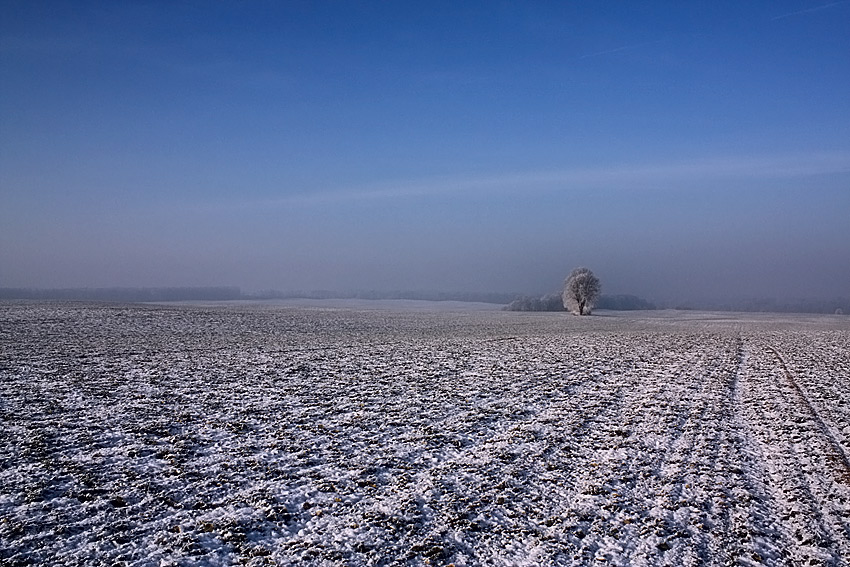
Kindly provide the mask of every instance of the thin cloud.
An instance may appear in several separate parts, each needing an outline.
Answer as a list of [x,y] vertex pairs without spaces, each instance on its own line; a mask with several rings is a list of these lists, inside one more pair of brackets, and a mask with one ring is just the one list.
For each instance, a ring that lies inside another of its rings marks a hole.
[[345,202],[411,198],[416,197],[467,194],[504,194],[574,188],[641,187],[652,185],[697,181],[733,179],[768,180],[850,172],[850,153],[825,153],[790,156],[776,156],[741,158],[720,158],[668,164],[626,165],[568,170],[539,171],[487,176],[447,176],[377,183],[373,185],[337,188],[308,193],[292,194],[264,201],[264,205],[328,204]]
[[660,39],[661,40],[656,40],[627,45],[588,54],[582,56],[578,59],[584,59],[630,50],[637,49],[649,45],[660,43],[666,40]]
[[839,5],[848,3],[849,0],[842,0],[810,8],[800,10],[784,14],[771,18],[771,22],[772,21],[783,19],[795,16],[819,11],[833,7]]

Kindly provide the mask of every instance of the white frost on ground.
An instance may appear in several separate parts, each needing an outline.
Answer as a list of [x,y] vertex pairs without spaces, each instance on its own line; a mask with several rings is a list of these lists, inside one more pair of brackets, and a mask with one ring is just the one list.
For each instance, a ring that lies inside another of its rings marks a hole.
[[847,565],[850,548],[850,329],[847,318],[709,314],[611,314],[582,318],[561,314],[422,309],[264,305],[131,306],[53,303],[0,303],[0,561],[4,565],[580,565]]

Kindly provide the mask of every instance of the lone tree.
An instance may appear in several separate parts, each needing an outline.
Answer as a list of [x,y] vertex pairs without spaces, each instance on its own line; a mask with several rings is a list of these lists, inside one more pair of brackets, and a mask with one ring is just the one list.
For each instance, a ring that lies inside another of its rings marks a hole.
[[589,268],[580,267],[573,270],[569,276],[565,281],[565,286],[562,296],[564,307],[573,313],[579,315],[586,315],[590,314],[594,305],[600,294],[601,288],[600,281]]

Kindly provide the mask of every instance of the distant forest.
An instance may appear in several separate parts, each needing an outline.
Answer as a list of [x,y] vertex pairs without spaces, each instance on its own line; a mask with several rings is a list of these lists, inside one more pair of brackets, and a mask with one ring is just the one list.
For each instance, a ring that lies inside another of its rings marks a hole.
[[[560,293],[553,293],[538,298],[526,296],[518,297],[504,308],[510,311],[565,311],[562,297]],[[596,309],[623,310],[655,310],[656,305],[634,295],[601,295],[595,306]]]
[[243,293],[239,287],[183,287],[137,288],[115,287],[117,288],[74,288],[52,289],[26,288],[0,288],[0,300],[52,300],[75,301],[132,302],[206,301],[294,299],[364,299],[368,300],[389,299],[477,302],[505,305],[515,298],[517,294],[505,293],[453,292],[391,291],[387,292],[365,291],[338,292],[334,291],[285,291],[269,290],[247,293]]
[[[623,310],[649,310],[660,309],[720,311],[793,313],[836,314],[850,314],[850,298],[781,300],[771,299],[743,299],[724,301],[694,301],[658,306],[642,298],[632,295],[601,295],[594,309]],[[565,311],[560,293],[552,293],[539,297],[519,296],[504,308],[508,311]]]
[[832,314],[850,314],[850,298],[841,297],[833,299],[806,299],[780,300],[769,298],[755,298],[724,301],[718,300],[714,301],[682,302],[669,306],[669,308],[681,310],[731,311],[754,312],[799,313]]
[[401,291],[368,291],[364,290],[345,292],[318,290],[320,291],[286,291],[268,290],[243,295],[243,299],[364,299],[368,300],[391,299],[434,301],[453,301],[489,303],[503,305],[507,304],[518,296],[514,293],[472,292]]
[[241,290],[237,287],[173,287],[151,288],[117,288],[75,288],[53,289],[19,288],[0,288],[0,300],[52,300],[75,301],[132,302],[160,302],[202,300],[211,301],[233,300],[242,299]]
[[[358,291],[346,292],[324,291],[281,291],[271,290],[246,293],[237,287],[179,287],[133,288],[75,288],[53,289],[25,288],[0,288],[0,300],[59,300],[64,301],[139,302],[260,300],[305,298],[310,299],[400,299],[413,300],[479,302],[503,305],[507,311],[564,311],[561,293],[556,293],[535,297],[506,293],[398,291]],[[695,301],[657,306],[649,301],[633,295],[602,295],[594,308],[605,310],[651,310],[659,308],[685,310],[836,314],[850,314],[850,298],[781,300],[771,299],[745,299],[725,301]]]

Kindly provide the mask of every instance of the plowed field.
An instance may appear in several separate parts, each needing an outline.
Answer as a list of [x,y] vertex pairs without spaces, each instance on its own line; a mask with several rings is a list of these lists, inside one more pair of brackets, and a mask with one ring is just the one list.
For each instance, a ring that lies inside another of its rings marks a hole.
[[848,565],[850,551],[850,318],[690,313],[599,313],[587,318],[558,313],[511,313],[492,310],[382,308],[267,305],[110,305],[51,303],[0,303],[0,562],[4,565],[610,565]]

